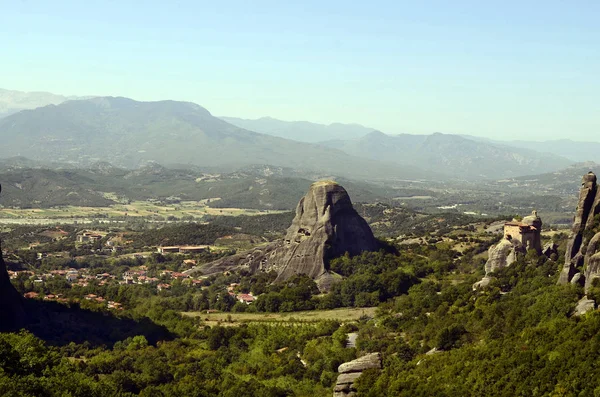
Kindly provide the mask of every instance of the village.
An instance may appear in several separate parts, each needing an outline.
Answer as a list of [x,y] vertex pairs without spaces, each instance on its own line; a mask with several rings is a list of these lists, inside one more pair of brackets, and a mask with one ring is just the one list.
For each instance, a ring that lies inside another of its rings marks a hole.
[[[207,289],[211,283],[207,276],[197,275],[193,277],[182,272],[197,265],[200,259],[199,255],[209,255],[211,250],[210,245],[174,245],[150,247],[143,251],[136,251],[130,247],[132,241],[123,238],[123,234],[110,234],[105,231],[92,231],[86,230],[77,233],[74,237],[77,256],[73,257],[73,252],[66,251],[46,250],[47,244],[36,242],[29,245],[28,250],[35,254],[35,262],[24,269],[8,270],[9,278],[28,291],[23,294],[24,298],[65,303],[95,304],[112,310],[124,310],[123,303],[106,298],[99,293],[89,292],[113,286],[143,286],[157,294],[168,296],[174,286],[179,289]],[[226,288],[227,294],[238,302],[250,304],[257,299],[252,294],[239,292],[239,283],[231,283]],[[74,238],[73,234],[58,228],[41,231],[40,235],[51,237],[54,243]],[[96,267],[84,266],[91,258],[95,264],[102,263],[104,271],[98,272]],[[4,257],[9,258],[13,255],[17,255],[19,251],[3,250]],[[133,266],[110,266],[109,263],[126,263]],[[60,290],[69,289],[69,294],[56,292]],[[62,266],[66,264],[76,264],[76,266]]]

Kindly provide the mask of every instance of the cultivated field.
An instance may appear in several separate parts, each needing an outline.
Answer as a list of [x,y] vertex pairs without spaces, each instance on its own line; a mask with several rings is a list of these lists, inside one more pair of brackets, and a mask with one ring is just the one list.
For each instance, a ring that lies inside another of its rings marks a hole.
[[191,218],[198,220],[206,215],[225,216],[252,215],[259,215],[283,212],[281,211],[274,211],[236,208],[216,208],[208,207],[205,200],[201,201],[189,201],[168,205],[164,205],[143,201],[137,201],[127,204],[118,204],[107,207],[80,207],[70,206],[53,208],[21,209],[4,208],[0,209],[0,223],[23,224],[36,224],[59,223],[65,224],[74,223],[89,223],[95,220],[107,221],[128,218],[146,218],[165,221],[170,217],[174,217],[180,219],[184,217]]
[[237,325],[245,323],[297,324],[300,323],[311,323],[323,320],[336,320],[344,323],[357,321],[364,316],[373,317],[376,310],[375,306],[366,308],[348,308],[329,310],[323,310],[305,311],[286,313],[229,313],[185,312],[181,314],[192,317],[200,317],[206,325]]

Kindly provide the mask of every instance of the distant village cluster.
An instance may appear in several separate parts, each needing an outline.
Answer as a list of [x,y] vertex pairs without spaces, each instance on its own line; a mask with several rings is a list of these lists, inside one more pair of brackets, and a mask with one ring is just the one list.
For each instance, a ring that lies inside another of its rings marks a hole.
[[[93,268],[76,268],[72,267],[52,270],[43,270],[36,268],[24,270],[8,270],[10,280],[20,279],[30,281],[33,291],[24,293],[24,298],[66,303],[86,301],[103,305],[109,309],[122,310],[124,305],[113,300],[109,300],[98,294],[91,293],[83,295],[79,298],[68,298],[59,293],[44,293],[45,287],[49,282],[65,280],[73,288],[84,289],[92,284],[98,286],[121,285],[147,285],[154,288],[158,292],[171,290],[175,281],[181,285],[194,288],[207,288],[206,276],[192,276],[179,271],[164,269],[151,271],[146,265],[140,265],[121,272],[115,270],[101,273],[95,272]],[[211,251],[208,245],[180,245],[158,246],[154,252],[137,252],[129,253],[120,240],[107,238],[107,233],[92,231],[82,231],[75,236],[76,243],[80,246],[89,247],[89,253],[93,256],[101,255],[126,256],[134,260],[144,261],[153,255],[170,255],[174,254],[184,256],[178,259],[182,269],[189,269],[197,264],[197,260],[189,257]],[[36,251],[35,256],[37,261],[49,259],[66,259],[70,258],[70,253],[65,251],[56,251],[48,252],[43,249],[43,245],[35,243],[30,245],[28,249]],[[239,302],[250,304],[256,299],[252,294],[238,293],[236,284],[231,284],[227,289],[227,293]],[[61,229],[44,231],[57,242],[67,237],[69,233]],[[5,257],[9,252],[4,252]]]

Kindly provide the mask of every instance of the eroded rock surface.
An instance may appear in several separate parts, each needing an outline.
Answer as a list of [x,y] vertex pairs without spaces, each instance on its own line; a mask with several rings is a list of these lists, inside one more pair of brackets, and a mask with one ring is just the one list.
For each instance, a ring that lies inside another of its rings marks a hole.
[[334,388],[333,397],[341,397],[356,396],[356,389],[354,385],[355,381],[362,375],[362,372],[368,369],[382,369],[381,357],[380,353],[371,353],[352,361],[341,364],[338,368],[339,375]]
[[247,268],[251,271],[277,271],[277,281],[283,281],[297,274],[304,274],[314,279],[322,290],[328,290],[333,278],[329,272],[329,260],[347,252],[351,255],[359,254],[364,251],[377,251],[379,245],[366,221],[354,210],[349,195],[343,187],[333,181],[321,181],[312,184],[308,192],[300,201],[297,207],[295,217],[283,240],[211,263],[188,272],[201,271],[206,274],[234,268]]
[[517,258],[517,253],[524,253],[525,251],[523,246],[517,241],[504,238],[496,245],[489,248],[488,253],[488,259],[485,265],[486,276],[498,270],[511,265]]
[[[597,251],[597,239],[592,247],[591,244],[594,238],[588,241],[590,232],[596,225],[594,225],[594,217],[600,213],[600,189],[598,189],[597,178],[594,173],[590,172],[583,176],[576,213],[567,245],[565,257],[565,262],[558,281],[559,284],[566,284],[570,282],[574,275],[586,265],[591,259]],[[585,272],[586,290],[591,284],[591,279],[598,277],[600,273],[597,267],[587,268]]]
[[314,279],[327,278],[329,267],[329,260],[347,252],[351,255],[357,255],[364,251],[374,251],[378,249],[378,244],[367,222],[354,210],[349,196],[345,189],[337,183],[329,181],[322,181],[312,184],[306,196],[300,200],[296,210],[296,215],[284,238],[284,249],[279,250],[273,260],[268,267],[277,271],[279,275],[277,281],[285,280],[296,274],[305,274]]

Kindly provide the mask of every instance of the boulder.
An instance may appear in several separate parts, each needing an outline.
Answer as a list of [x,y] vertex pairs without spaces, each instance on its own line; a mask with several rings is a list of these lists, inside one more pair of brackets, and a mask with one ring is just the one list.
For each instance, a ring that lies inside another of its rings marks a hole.
[[511,265],[517,258],[517,253],[525,253],[525,248],[515,239],[510,240],[506,238],[504,238],[496,245],[489,248],[488,253],[488,259],[485,265],[485,269],[486,275]]
[[480,281],[473,284],[472,289],[475,290],[487,287],[490,283],[492,281],[492,277],[486,275]]
[[362,372],[368,369],[382,369],[381,357],[380,353],[371,353],[352,361],[341,364],[338,368],[339,375],[334,388],[333,397],[341,397],[356,396],[356,390],[354,386],[355,381],[361,376]]
[[573,313],[574,316],[580,316],[588,312],[589,311],[594,310],[595,306],[595,301],[587,298],[588,297],[584,297],[579,301],[578,301],[577,305]]

